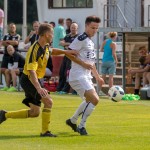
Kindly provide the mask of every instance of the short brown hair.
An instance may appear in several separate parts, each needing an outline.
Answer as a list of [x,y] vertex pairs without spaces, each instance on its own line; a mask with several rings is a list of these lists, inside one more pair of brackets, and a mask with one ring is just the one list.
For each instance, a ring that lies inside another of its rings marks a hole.
[[52,25],[45,23],[44,23],[40,25],[38,31],[39,36],[43,36],[47,31],[53,31]]
[[146,47],[145,46],[141,46],[140,48],[139,46],[139,51],[143,49],[147,50],[146,49]]
[[88,24],[92,22],[99,23],[101,22],[101,19],[99,17],[92,15],[94,16],[88,16],[85,21],[85,24]]

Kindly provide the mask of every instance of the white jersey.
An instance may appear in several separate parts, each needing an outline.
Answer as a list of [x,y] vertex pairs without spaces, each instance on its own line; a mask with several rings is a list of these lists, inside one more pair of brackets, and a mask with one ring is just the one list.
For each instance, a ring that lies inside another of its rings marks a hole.
[[[70,47],[70,49],[79,51],[79,53],[78,57],[83,61],[88,63],[93,64],[95,63],[96,55],[94,48],[94,44],[91,39],[90,39],[86,33],[84,33],[80,35],[70,44],[69,49]],[[84,68],[80,65],[72,61],[72,65],[69,75],[69,81],[72,81],[77,80],[81,78],[92,78],[91,74],[91,70],[86,69]]]

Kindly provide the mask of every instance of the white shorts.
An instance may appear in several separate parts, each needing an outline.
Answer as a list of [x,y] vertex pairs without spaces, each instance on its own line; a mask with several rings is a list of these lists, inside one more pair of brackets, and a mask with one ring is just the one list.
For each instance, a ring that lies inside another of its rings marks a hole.
[[93,83],[91,79],[86,78],[82,78],[82,79],[71,81],[69,83],[72,88],[77,92],[82,99],[84,99],[84,97],[85,91],[93,89],[95,89]]

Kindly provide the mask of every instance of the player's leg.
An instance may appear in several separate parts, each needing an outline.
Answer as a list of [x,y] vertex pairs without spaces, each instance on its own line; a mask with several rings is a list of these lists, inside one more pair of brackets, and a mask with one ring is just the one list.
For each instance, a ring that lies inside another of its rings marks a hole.
[[[92,112],[95,106],[96,105],[97,105],[99,97],[98,96],[93,86],[93,84],[91,80],[87,79],[80,79],[82,80],[78,80],[76,81],[70,82],[71,87],[74,89],[75,89],[82,99],[85,99],[86,97],[86,101],[84,100],[77,109],[73,116],[70,119],[71,123],[66,121],[67,124],[68,125],[75,131],[77,130],[81,135],[87,135],[87,133],[85,129],[85,123],[87,118]],[[82,116],[82,118],[79,126],[76,130],[76,125],[77,120],[81,114]]]
[[83,101],[79,106],[73,115],[70,119],[66,120],[66,124],[72,128],[73,131],[74,129],[74,132],[77,132],[77,122],[78,118],[82,115],[83,111],[85,108],[87,104],[87,101],[86,103],[84,95],[85,91],[85,88],[84,88],[82,83],[78,80],[74,81],[69,82],[70,86],[76,91],[77,91],[77,92],[80,96]]
[[47,97],[41,99],[41,100],[44,105],[44,107],[42,111],[42,131],[41,136],[43,136],[56,137],[56,135],[52,134],[49,130],[50,119],[51,115],[51,111],[52,105],[53,103],[51,98],[50,95],[47,95]]
[[86,121],[87,119],[91,114],[95,108],[95,107],[98,103],[99,101],[99,97],[96,92],[95,89],[89,89],[91,90],[86,90],[85,93],[86,102],[87,102],[86,106],[83,111],[81,121],[79,125],[77,131],[78,129],[78,132],[82,135],[87,135],[86,128],[85,130],[86,125]]

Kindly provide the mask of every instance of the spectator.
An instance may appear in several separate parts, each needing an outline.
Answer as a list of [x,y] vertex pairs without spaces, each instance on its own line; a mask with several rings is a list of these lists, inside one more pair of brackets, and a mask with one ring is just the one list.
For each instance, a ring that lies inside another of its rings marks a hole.
[[[71,63],[70,59],[68,59],[65,55],[63,61],[64,62],[62,62],[59,74],[59,83],[57,87],[57,92],[59,92],[59,94],[65,94],[69,92],[70,88],[70,86],[67,79],[67,75],[68,76],[70,75],[68,74],[71,67]],[[60,43],[63,47],[64,45],[64,49],[67,50],[69,45],[71,44],[74,39],[78,36],[78,25],[76,23],[72,23],[70,29],[71,30],[70,34],[66,35],[64,39],[64,41],[63,39]]]
[[67,18],[66,21],[66,28],[67,26],[66,30],[66,34],[69,34],[71,32],[70,28],[72,23],[72,19],[71,18]]
[[26,44],[30,42],[31,42],[31,46],[35,41],[37,41],[39,37],[38,33],[38,29],[40,25],[41,24],[37,21],[34,21],[33,24],[33,31],[31,31],[25,40],[24,44],[25,43]]
[[5,70],[8,68],[8,64],[10,57],[10,56],[7,51],[7,47],[8,45],[12,45],[14,47],[15,51],[18,51],[18,46],[20,38],[20,35],[16,33],[16,25],[14,23],[10,23],[9,26],[9,33],[5,35],[3,39],[2,44],[5,48],[3,57],[1,66],[0,71],[2,74],[5,74]]
[[[4,12],[1,8],[0,10],[0,41],[1,42],[3,36],[3,22],[4,16]],[[0,44],[1,47],[1,43],[0,42]]]
[[143,80],[143,86],[145,86],[147,82],[146,75],[147,77],[147,74],[150,70],[150,64],[145,64],[146,56],[141,56],[139,60],[141,64],[140,68],[136,69],[129,69],[128,73],[130,73],[134,74],[135,72],[136,76],[137,80],[136,78],[135,81],[135,93],[133,94],[138,95],[139,95],[139,91],[141,83],[140,85],[139,80],[140,82],[139,78],[137,78],[138,77],[137,74],[137,73],[141,73],[139,74],[142,75],[144,77]]
[[[128,72],[132,74],[132,77],[134,74],[135,78],[135,86],[134,93],[135,95],[139,95],[139,91],[141,84],[141,80],[143,77],[143,72],[141,72],[131,71],[134,69],[130,69]],[[143,56],[146,56],[147,55],[147,51],[145,46],[140,46],[142,47],[139,47],[138,53],[140,58]],[[146,66],[144,64],[140,62],[140,64],[139,68],[137,69],[142,69]],[[145,64],[147,64],[149,63],[145,61]],[[140,59],[138,60],[140,61]]]
[[[17,91],[17,87],[16,89],[17,83],[17,76],[18,76],[22,73],[25,62],[25,58],[22,55],[15,51],[14,47],[12,45],[8,45],[7,47],[7,51],[10,57],[9,58],[8,65],[7,69],[6,69],[4,74],[6,83],[6,87],[2,88],[1,91],[7,91],[12,92]],[[12,80],[12,85],[10,88],[11,82]]]
[[64,27],[64,19],[63,18],[59,18],[58,23],[58,27],[57,25],[54,29],[54,36],[52,45],[55,49],[56,48],[64,49],[64,47],[60,45],[60,41],[63,40],[66,35]]
[[[103,52],[104,52],[102,60],[102,64],[101,69],[102,77],[104,80],[105,82],[106,78],[106,75],[109,75],[109,87],[110,89],[113,85],[113,75],[114,75],[116,71],[116,67],[118,62],[116,54],[116,45],[114,41],[116,40],[117,36],[117,32],[109,32],[108,35],[109,38],[105,40],[102,44],[100,51]],[[100,95],[104,95],[104,93],[100,90],[99,96]],[[99,88],[101,89],[102,87]]]

